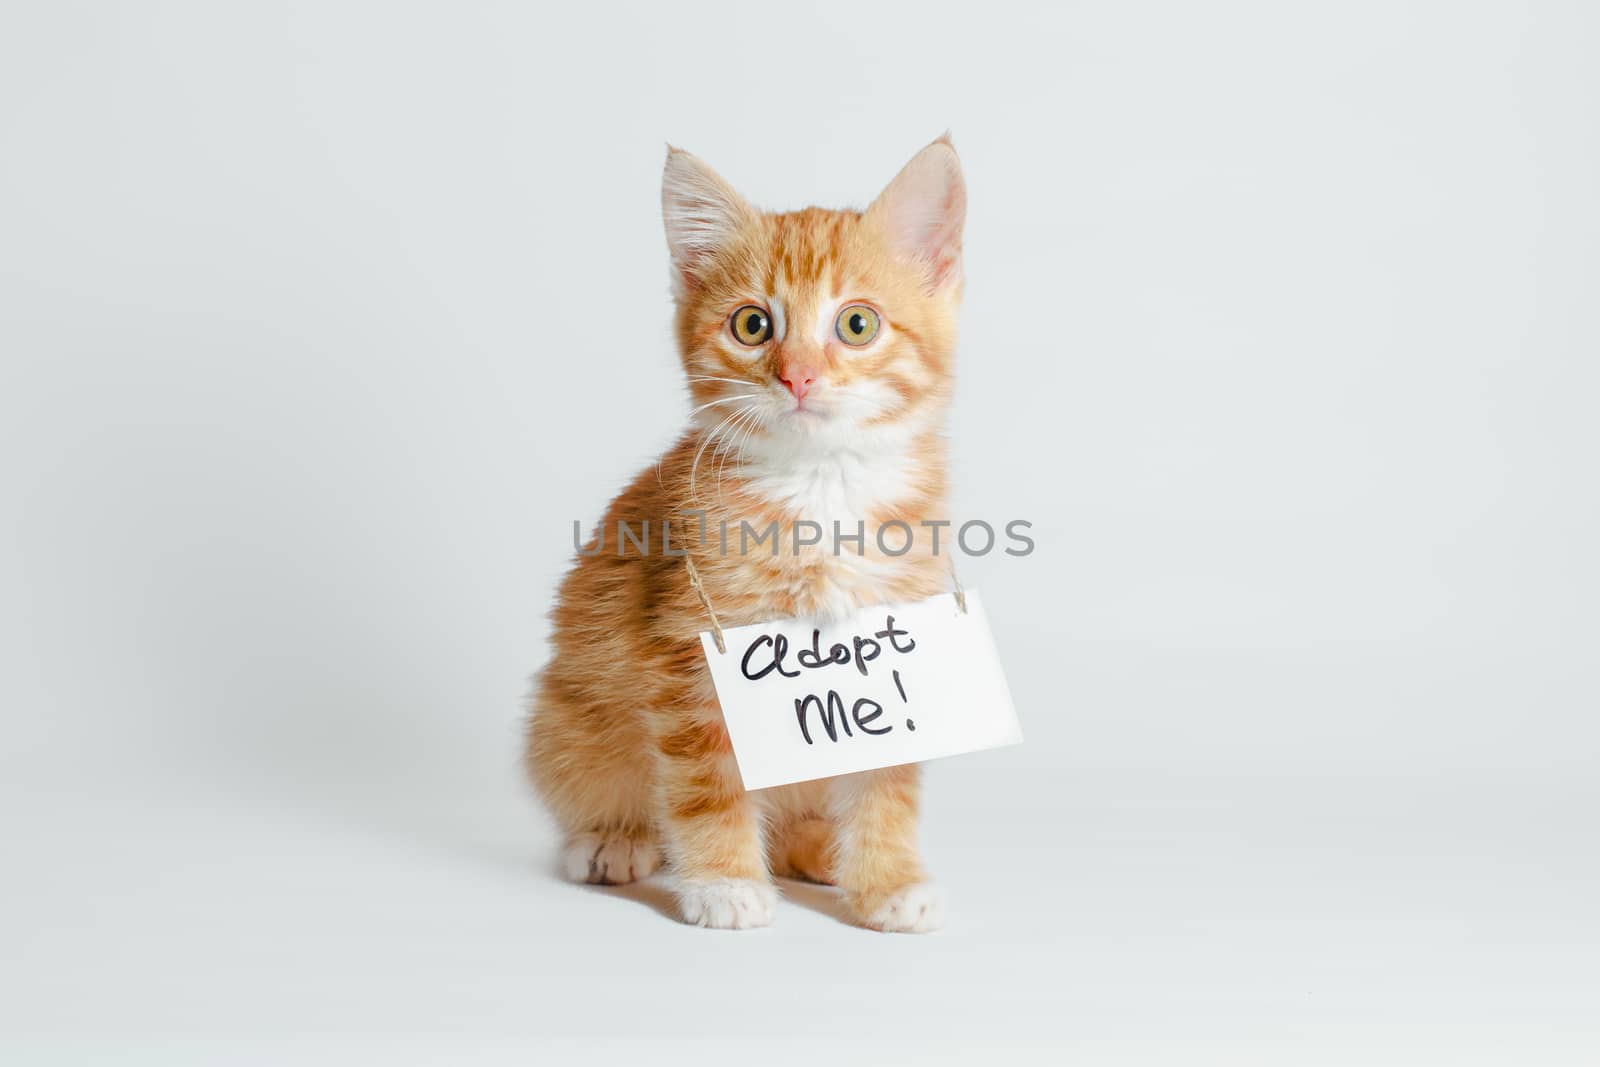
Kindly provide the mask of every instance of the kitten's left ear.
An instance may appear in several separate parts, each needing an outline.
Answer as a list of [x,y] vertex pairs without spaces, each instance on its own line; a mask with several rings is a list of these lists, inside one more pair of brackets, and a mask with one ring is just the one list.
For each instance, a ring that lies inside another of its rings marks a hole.
[[956,152],[947,133],[920,151],[889,184],[867,211],[867,219],[879,226],[896,254],[905,260],[922,264],[927,272],[931,289],[937,291],[958,285],[961,280],[961,248],[966,206],[965,184]]
[[669,146],[662,179],[663,218],[674,271],[674,291],[680,294],[693,285],[708,261],[733,240],[744,227],[755,220],[757,213],[734,189],[701,160],[686,151]]

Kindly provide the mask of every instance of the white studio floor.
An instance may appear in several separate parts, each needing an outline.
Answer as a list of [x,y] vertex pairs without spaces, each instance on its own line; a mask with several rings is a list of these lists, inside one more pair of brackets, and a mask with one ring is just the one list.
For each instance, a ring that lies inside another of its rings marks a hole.
[[1,799],[8,845],[0,1058],[10,1063],[349,1063],[380,1052],[387,1062],[526,1062],[531,1049],[685,1059],[709,1047],[783,1063],[825,1052],[848,1062],[910,1047],[959,1063],[979,1048],[1071,1049],[1093,1064],[1594,1063],[1600,1055],[1595,797],[1570,782],[1505,777],[1276,779],[1136,773],[1033,774],[1026,747],[939,763],[930,772],[926,849],[952,900],[949,928],[933,936],[884,936],[840,924],[827,890],[787,884],[776,926],[743,934],[682,927],[659,881],[626,890],[571,887],[553,878],[553,840],[511,776],[385,782],[199,777],[128,764],[116,772],[38,765],[7,774]]

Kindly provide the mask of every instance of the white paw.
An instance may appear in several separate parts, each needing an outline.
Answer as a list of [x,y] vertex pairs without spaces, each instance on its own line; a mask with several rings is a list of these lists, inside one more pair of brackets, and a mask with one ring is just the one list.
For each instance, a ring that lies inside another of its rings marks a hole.
[[564,872],[569,879],[579,883],[624,884],[646,877],[658,868],[661,860],[659,851],[653,842],[590,832],[578,834],[570,838],[564,848],[562,862]]
[[903,932],[924,933],[939,929],[943,922],[944,900],[942,891],[931,883],[917,883],[891,894],[861,917],[865,925],[886,932]]
[[772,884],[746,879],[718,879],[707,881],[682,881],[678,886],[678,895],[685,922],[704,927],[726,929],[745,929],[768,925],[773,921],[777,894]]

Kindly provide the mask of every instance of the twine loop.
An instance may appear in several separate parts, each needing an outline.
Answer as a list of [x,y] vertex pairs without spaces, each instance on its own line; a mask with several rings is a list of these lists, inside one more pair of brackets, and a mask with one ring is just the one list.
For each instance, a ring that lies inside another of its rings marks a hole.
[[726,646],[721,626],[691,556],[685,553],[685,566],[692,587],[706,611],[715,643],[719,653],[726,654]]

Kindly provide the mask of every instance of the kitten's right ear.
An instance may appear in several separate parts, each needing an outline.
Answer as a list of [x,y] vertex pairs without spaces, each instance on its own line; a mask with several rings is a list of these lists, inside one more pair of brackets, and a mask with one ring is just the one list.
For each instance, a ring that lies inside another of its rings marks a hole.
[[960,164],[948,132],[921,150],[900,172],[867,211],[867,217],[878,224],[895,252],[904,259],[922,265],[932,290],[937,291],[958,285],[961,279],[961,248],[966,209],[966,192]]
[[741,229],[756,218],[756,212],[739,194],[708,166],[691,154],[669,145],[662,180],[662,205],[666,234],[672,261],[674,292],[680,294],[695,284],[707,261],[734,239]]

